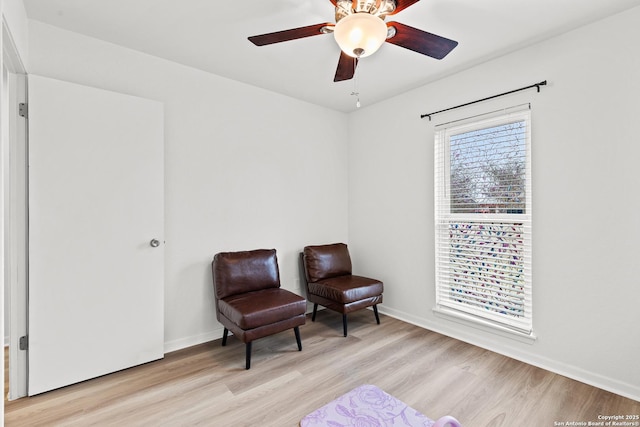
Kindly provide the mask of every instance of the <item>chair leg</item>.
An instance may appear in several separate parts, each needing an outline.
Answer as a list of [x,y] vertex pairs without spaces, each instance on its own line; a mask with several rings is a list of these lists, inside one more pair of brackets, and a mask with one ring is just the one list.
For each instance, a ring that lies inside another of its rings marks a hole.
[[345,314],[343,314],[343,331],[344,337],[347,337],[347,315]]
[[250,368],[251,360],[252,342],[247,342],[246,345],[246,370],[249,370]]
[[294,326],[294,331],[298,348],[299,351],[303,350],[302,349],[301,339],[300,335],[299,328],[297,325],[295,328]]
[[375,316],[377,324],[380,324],[380,321],[378,312],[377,305],[373,305],[373,309]]
[[314,303],[313,311],[312,316],[312,321],[314,322],[316,317],[317,307],[318,309],[318,304],[316,303]]
[[227,339],[229,330],[226,328],[224,328],[223,336],[222,341],[222,346],[226,346]]

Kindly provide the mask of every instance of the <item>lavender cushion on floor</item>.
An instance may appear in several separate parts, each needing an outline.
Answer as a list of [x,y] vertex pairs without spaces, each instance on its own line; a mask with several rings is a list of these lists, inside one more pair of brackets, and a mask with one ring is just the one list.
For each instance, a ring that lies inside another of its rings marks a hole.
[[401,401],[372,385],[363,385],[339,397],[335,400],[308,415],[301,420],[300,427],[394,427],[398,426],[409,427],[432,427],[435,422]]

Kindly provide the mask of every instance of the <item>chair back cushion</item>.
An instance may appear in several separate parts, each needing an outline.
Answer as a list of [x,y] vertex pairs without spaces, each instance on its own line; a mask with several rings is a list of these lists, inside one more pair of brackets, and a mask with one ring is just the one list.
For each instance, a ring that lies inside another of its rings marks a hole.
[[319,280],[340,276],[352,274],[352,265],[347,245],[343,243],[335,243],[335,244],[312,246],[308,246],[304,248],[304,260],[307,277],[308,282],[315,282]]
[[222,299],[233,295],[270,288],[280,288],[279,271],[275,249],[259,249],[250,251],[234,252],[223,252],[215,255],[212,264],[214,286],[217,299]]

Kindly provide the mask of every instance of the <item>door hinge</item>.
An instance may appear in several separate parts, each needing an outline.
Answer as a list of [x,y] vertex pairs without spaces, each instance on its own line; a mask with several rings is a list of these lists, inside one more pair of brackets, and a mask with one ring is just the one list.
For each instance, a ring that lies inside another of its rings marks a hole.
[[28,104],[26,103],[19,103],[19,110],[18,112],[20,117],[28,118]]
[[22,350],[28,350],[28,336],[21,336],[19,340],[19,349]]

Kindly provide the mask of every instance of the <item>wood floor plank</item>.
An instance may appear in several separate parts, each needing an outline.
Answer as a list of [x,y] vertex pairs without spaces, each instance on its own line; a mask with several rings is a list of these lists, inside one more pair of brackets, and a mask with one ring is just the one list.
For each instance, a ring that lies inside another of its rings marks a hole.
[[349,314],[349,336],[342,337],[342,319],[340,315],[325,310],[318,313],[316,322],[308,321],[301,329],[303,351],[298,351],[292,330],[256,341],[253,346],[252,369],[244,370],[244,344],[231,337],[224,348],[218,340],[168,354],[161,360],[32,397],[5,403],[5,425],[10,426],[199,426],[297,426],[304,416],[339,396],[362,384],[374,384],[433,419],[450,413],[468,427],[554,426],[555,422],[578,421],[596,421],[599,414],[640,415],[640,403],[383,315],[379,326],[369,310]]

